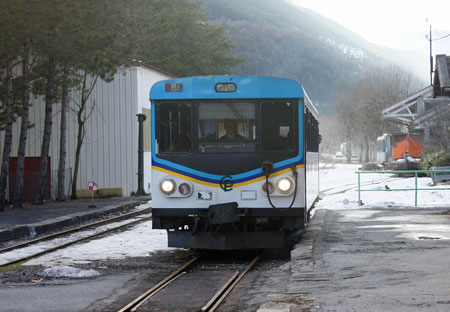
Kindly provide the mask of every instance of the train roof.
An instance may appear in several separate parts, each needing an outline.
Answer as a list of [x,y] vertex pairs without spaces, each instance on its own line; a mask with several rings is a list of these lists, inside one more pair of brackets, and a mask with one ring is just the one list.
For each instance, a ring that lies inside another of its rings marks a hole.
[[[256,98],[304,98],[305,94],[302,85],[297,81],[292,79],[260,76],[245,76],[223,75],[221,76],[204,76],[177,78],[160,81],[153,85],[150,92],[150,100],[175,99],[203,99],[226,98],[233,99]],[[234,84],[236,87],[235,91],[223,92],[216,91],[217,84]]]

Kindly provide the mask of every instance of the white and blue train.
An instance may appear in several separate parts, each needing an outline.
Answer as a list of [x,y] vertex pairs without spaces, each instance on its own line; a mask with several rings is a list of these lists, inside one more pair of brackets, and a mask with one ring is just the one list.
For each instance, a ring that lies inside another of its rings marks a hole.
[[317,111],[308,98],[303,88],[296,80],[256,76],[206,76],[181,78],[161,81],[153,85],[150,94],[152,109],[152,200],[153,228],[168,230],[168,246],[202,249],[251,249],[283,247],[286,235],[304,228],[308,220],[309,211],[318,197],[319,187],[319,128]]

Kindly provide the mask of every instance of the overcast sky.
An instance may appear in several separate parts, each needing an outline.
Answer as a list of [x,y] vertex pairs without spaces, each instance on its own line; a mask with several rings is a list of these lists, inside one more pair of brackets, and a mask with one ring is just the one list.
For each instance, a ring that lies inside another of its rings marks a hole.
[[[372,43],[394,48],[429,50],[429,44],[425,38],[425,34],[429,33],[430,22],[434,31],[432,35],[434,40],[450,33],[450,0],[437,0],[433,1],[421,0],[379,0],[375,1],[359,0],[296,0],[299,5],[308,8],[323,16],[333,20],[353,31]],[[437,41],[434,52],[450,54],[450,37]]]

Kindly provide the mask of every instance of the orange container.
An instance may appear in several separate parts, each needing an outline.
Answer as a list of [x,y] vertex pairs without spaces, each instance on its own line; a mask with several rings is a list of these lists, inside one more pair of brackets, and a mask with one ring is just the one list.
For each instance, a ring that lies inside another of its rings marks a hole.
[[410,157],[417,158],[421,158],[421,152],[423,145],[421,142],[419,142],[416,135],[406,134],[400,134],[402,135],[394,136],[396,135],[391,136],[391,144],[392,158],[395,160],[404,158],[406,155]]

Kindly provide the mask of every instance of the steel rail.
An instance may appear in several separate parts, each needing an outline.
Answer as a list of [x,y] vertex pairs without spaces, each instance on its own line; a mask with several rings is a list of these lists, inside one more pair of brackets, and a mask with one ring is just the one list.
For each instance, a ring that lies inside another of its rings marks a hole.
[[134,211],[111,218],[98,221],[74,228],[43,236],[26,242],[0,249],[0,254],[6,252],[16,249],[25,247],[35,243],[55,238],[61,236],[73,233],[92,227],[113,222],[119,220],[127,218],[134,215],[144,214],[148,212],[151,212],[151,208],[146,208],[140,210]]
[[131,302],[126,305],[116,312],[127,312],[136,311],[142,304],[159,291],[183,273],[183,271],[191,266],[200,259],[200,256],[197,256],[173,272],[151,288],[146,291]]
[[151,297],[155,295],[160,291],[184,274],[188,273],[185,271],[182,272],[174,277],[166,283],[156,290],[145,297],[130,310],[130,312],[136,312],[140,306],[150,299]]
[[101,231],[78,239],[61,244],[39,252],[33,254],[28,256],[24,257],[2,264],[0,264],[0,268],[1,268],[21,262],[43,255],[69,246],[101,235],[123,228],[152,219],[152,217],[150,216],[134,221],[112,228]]
[[239,273],[240,272],[235,272],[230,279],[228,279],[225,283],[213,296],[208,302],[208,303],[201,308],[201,310],[202,312],[207,311],[208,308],[213,305],[222,293],[224,293],[226,290],[237,277],[238,277]]
[[235,273],[221,288],[211,299],[208,303],[201,308],[201,311],[204,312],[208,311],[209,312],[215,311],[217,308],[234,288],[239,282],[246,274],[256,263],[260,259],[261,255],[257,255],[252,261],[246,268],[246,269],[237,276],[238,272]]

